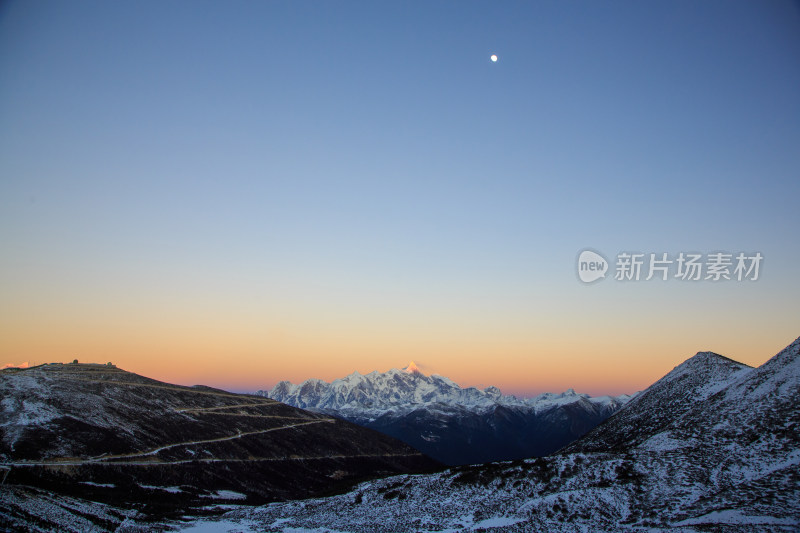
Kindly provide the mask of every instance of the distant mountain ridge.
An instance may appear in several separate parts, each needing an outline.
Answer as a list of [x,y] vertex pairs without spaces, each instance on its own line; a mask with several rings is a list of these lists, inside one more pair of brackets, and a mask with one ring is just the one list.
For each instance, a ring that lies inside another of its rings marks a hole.
[[569,389],[561,394],[545,393],[532,398],[521,398],[502,394],[499,388],[493,386],[482,389],[471,387],[463,388],[445,376],[423,374],[412,361],[406,368],[366,374],[356,372],[330,383],[313,378],[297,385],[283,380],[269,390],[255,393],[293,406],[340,417],[400,439],[436,459],[449,464],[464,464],[513,459],[551,453],[593,428],[629,401],[629,395],[592,397]]
[[518,398],[512,395],[503,395],[499,388],[491,386],[481,390],[475,387],[463,388],[448,378],[440,375],[424,375],[412,361],[405,369],[392,369],[383,373],[376,371],[363,375],[357,372],[329,383],[318,379],[310,379],[298,384],[282,380],[269,391],[261,390],[256,393],[296,407],[339,414],[351,412],[361,417],[380,416],[388,411],[409,412],[423,406],[437,404],[462,407],[472,410],[491,409],[498,406],[513,407],[527,407],[539,411],[579,401],[583,399],[599,405],[624,404],[630,399],[630,395],[592,397],[587,394],[578,394],[571,388],[562,393],[544,393],[532,398]]

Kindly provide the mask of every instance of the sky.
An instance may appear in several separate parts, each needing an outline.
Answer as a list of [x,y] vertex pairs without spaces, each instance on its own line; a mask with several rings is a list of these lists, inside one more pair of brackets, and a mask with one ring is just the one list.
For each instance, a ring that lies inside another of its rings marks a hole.
[[[522,396],[571,388],[592,394],[628,393],[643,389],[696,352],[710,350],[758,366],[800,335],[800,240],[800,8],[796,2],[715,0],[701,2],[277,1],[62,2],[37,0],[0,3],[0,365],[59,361],[112,362],[124,369],[165,381],[247,391],[272,387],[278,380],[333,379],[352,373],[403,367],[412,359],[425,373],[444,374],[463,386],[490,386]],[[758,279],[686,281],[670,271],[667,279],[614,280],[620,252],[677,256],[682,253],[762,254]],[[578,254],[588,247],[609,261],[606,277],[588,285],[578,279]]]

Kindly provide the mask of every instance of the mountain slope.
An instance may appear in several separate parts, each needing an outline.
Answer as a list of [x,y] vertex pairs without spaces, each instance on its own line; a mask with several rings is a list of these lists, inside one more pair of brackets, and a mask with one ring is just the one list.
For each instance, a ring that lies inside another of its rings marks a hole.
[[751,367],[712,352],[699,352],[693,357],[684,362],[630,401],[626,406],[594,429],[583,438],[567,446],[563,452],[593,451],[598,452],[624,450],[636,445],[651,437],[668,425],[678,419],[697,404],[751,371]]
[[153,512],[186,504],[205,504],[216,499],[256,502],[307,496],[329,492],[355,480],[401,472],[418,472],[435,467],[435,463],[408,446],[376,432],[334,418],[297,409],[266,398],[231,393],[206,387],[185,387],[163,383],[105,365],[60,364],[0,372],[0,465],[10,468],[6,484],[25,484],[115,504],[147,503]]
[[[652,407],[669,412],[667,418],[654,411],[656,423],[648,419],[642,406],[631,403],[618,414],[623,418],[626,410],[636,411],[636,423],[619,424],[627,433],[614,441],[614,452],[597,451],[563,452],[545,458],[458,468],[432,475],[396,477],[362,484],[348,494],[319,500],[273,504],[259,509],[232,511],[225,518],[233,523],[251,519],[266,531],[318,527],[351,531],[441,530],[526,531],[572,532],[663,531],[788,532],[800,529],[800,366],[800,338],[762,366],[752,370],[714,355],[701,352],[641,394],[649,402],[658,397],[663,403]],[[586,443],[578,441],[574,448],[591,450],[601,442],[597,435],[588,434]]]
[[419,371],[413,362],[405,370],[393,369],[384,373],[374,372],[364,375],[356,373],[329,383],[314,379],[295,385],[283,380],[268,392],[259,390],[258,394],[295,406],[340,417],[399,439],[445,464],[456,465],[515,459],[549,454],[581,436],[607,418],[628,401],[629,396],[592,398],[571,389],[561,394],[545,393],[529,400],[502,395],[498,388],[462,388],[448,378],[436,375],[428,376]]

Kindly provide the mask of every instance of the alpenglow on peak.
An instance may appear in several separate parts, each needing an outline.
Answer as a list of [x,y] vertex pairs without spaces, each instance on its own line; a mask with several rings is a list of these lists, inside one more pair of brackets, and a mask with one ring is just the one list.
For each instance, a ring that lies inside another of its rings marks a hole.
[[405,372],[410,373],[417,373],[422,374],[421,370],[419,369],[413,360],[412,360],[407,367],[403,369]]

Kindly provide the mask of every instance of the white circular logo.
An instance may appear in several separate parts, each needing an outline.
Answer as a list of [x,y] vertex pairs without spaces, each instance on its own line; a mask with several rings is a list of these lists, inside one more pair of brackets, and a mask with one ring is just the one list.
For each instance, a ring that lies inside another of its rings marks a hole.
[[601,255],[593,250],[585,249],[579,253],[577,264],[577,271],[579,279],[585,283],[591,283],[604,278],[608,269],[608,261]]

